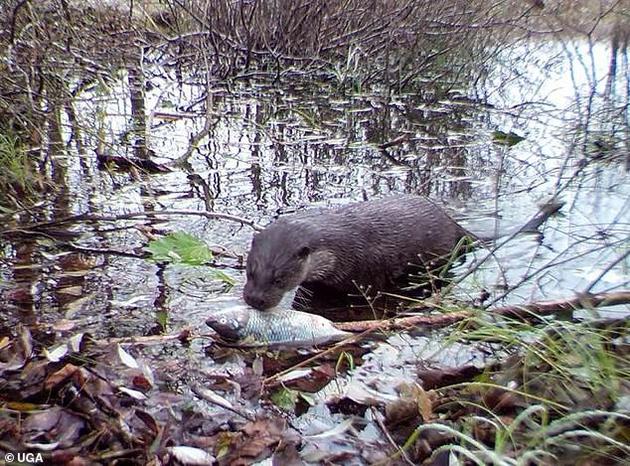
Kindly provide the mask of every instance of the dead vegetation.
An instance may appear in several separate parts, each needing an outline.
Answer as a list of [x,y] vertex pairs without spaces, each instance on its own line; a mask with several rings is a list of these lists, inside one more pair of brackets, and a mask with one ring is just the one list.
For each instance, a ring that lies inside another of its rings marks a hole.
[[6,0],[0,16],[0,113],[3,133],[14,132],[33,144],[61,142],[60,125],[77,125],[77,115],[72,103],[86,90],[105,85],[127,71],[136,146],[144,145],[143,95],[151,76],[145,74],[152,64],[177,72],[178,77],[196,75],[210,86],[242,82],[253,79],[283,83],[301,81],[342,91],[357,91],[378,88],[396,92],[420,91],[428,97],[442,95],[462,83],[484,80],[490,60],[502,49],[523,39],[581,35],[592,40],[604,38],[613,42],[616,51],[628,48],[628,6],[626,1],[538,2],[507,0],[497,2],[450,0],[311,2],[295,2],[290,0],[235,2],[231,1],[177,0],[101,3],[97,2]]
[[[391,332],[437,321],[461,324],[451,335],[452,341],[475,342],[492,360],[483,366],[415,367],[412,383],[395,386],[397,400],[376,397],[375,382],[325,401],[327,410],[344,418],[339,426],[306,435],[292,424],[313,400],[309,396],[363,363],[368,347],[339,347],[314,355],[245,352],[212,344],[205,348],[211,359],[232,358],[244,361],[242,373],[209,374],[197,367],[177,366],[167,356],[150,368],[111,344],[92,345],[90,337],[63,326],[67,321],[45,328],[8,328],[9,336],[0,338],[0,451],[44,451],[46,462],[61,464],[193,464],[249,464],[272,456],[281,464],[297,464],[301,459],[332,464],[357,459],[372,463],[403,462],[433,464],[453,453],[471,462],[513,465],[529,461],[550,464],[619,462],[628,454],[628,397],[627,318],[589,323],[558,323],[544,314],[595,306],[594,302],[612,298],[627,304],[627,292],[600,294],[591,290],[610,271],[628,259],[621,238],[603,246],[616,253],[576,299],[502,308],[500,320],[481,319],[469,309],[432,316],[413,316],[389,323],[353,323],[347,329]],[[0,272],[23,285],[2,291],[0,306],[33,305],[35,285],[59,279],[59,303],[75,302],[90,282],[94,261],[77,264],[54,248],[72,247],[93,257],[126,255],[144,261],[141,247],[136,251],[125,243],[108,248],[78,248],[78,230],[107,235],[91,225],[125,231],[129,219],[182,215],[229,219],[257,228],[254,220],[212,210],[205,179],[189,187],[204,190],[207,211],[151,210],[109,216],[71,211],[57,216],[28,207],[44,192],[69,182],[62,164],[57,164],[55,150],[71,142],[82,156],[87,150],[103,166],[129,172],[131,178],[173,170],[152,162],[146,146],[145,93],[161,77],[178,83],[201,82],[206,92],[177,109],[179,115],[194,110],[208,115],[206,131],[211,124],[211,91],[215,86],[229,91],[260,81],[280,88],[298,83],[325,97],[372,91],[383,100],[365,100],[361,106],[379,106],[397,92],[416,92],[424,101],[436,101],[463,84],[466,89],[487,78],[499,52],[528,40],[584,38],[591,47],[598,41],[611,41],[608,95],[623,96],[626,91],[612,92],[616,74],[626,73],[630,6],[626,0],[486,1],[443,0],[312,2],[290,1],[173,0],[111,3],[56,0],[5,0],[0,11],[0,193],[25,216],[12,216],[0,236],[7,245]],[[627,100],[598,108],[594,84],[571,128],[572,145],[590,156],[558,190],[579,178],[582,168],[612,155],[628,159]],[[122,80],[130,102],[128,126],[119,140],[138,149],[135,157],[112,156],[96,121],[84,124],[74,105],[89,92],[91,98]],[[426,119],[414,101],[400,111],[383,109],[383,122],[400,116],[409,125],[389,138],[374,139],[393,164],[415,169],[430,182],[430,170],[400,160],[385,151],[414,141],[413,133]],[[155,342],[188,350],[188,334],[156,336],[130,343],[132,348]],[[555,260],[523,277],[527,281],[578,254],[568,245]],[[619,238],[627,228],[619,215],[596,236]],[[386,441],[367,442],[358,436],[368,417]],[[535,325],[509,319],[524,309],[538,319]],[[440,121],[440,133],[461,122],[450,115]],[[195,377],[215,391],[187,390]],[[189,156],[208,132],[191,137]],[[132,227],[149,235],[160,233],[139,222]],[[36,275],[46,267],[64,272],[58,275]],[[49,248],[44,259],[34,259],[37,248]],[[302,119],[316,121],[320,114],[301,112]],[[218,408],[209,413],[206,405],[186,406],[192,400]],[[524,284],[516,281],[497,300]],[[92,145],[84,146],[82,134],[90,133]],[[512,144],[503,137],[505,155]],[[587,241],[574,232],[575,244]],[[341,448],[333,444],[347,433]],[[537,59],[535,49],[526,58]]]
[[[561,3],[538,8],[537,2],[503,1],[489,4],[483,1],[444,0],[319,2],[297,2],[286,0],[271,2],[193,1],[167,0],[160,2],[113,2],[109,4],[55,0],[36,2],[28,0],[7,0],[0,16],[0,47],[3,51],[0,67],[0,114],[3,118],[3,131],[18,130],[30,141],[60,142],[59,125],[63,124],[62,108],[71,125],[76,119],[72,103],[83,91],[113,79],[122,70],[128,70],[131,91],[136,90],[136,104],[141,105],[144,84],[151,77],[144,75],[146,65],[155,64],[204,77],[210,85],[233,80],[262,79],[283,82],[297,79],[319,84],[328,83],[335,88],[357,90],[378,86],[397,91],[434,88],[439,80],[442,93],[463,80],[469,82],[483,77],[485,64],[499,48],[520,37],[578,30],[573,25],[576,10]],[[604,2],[599,7],[585,6],[597,22],[612,23],[619,46],[627,46],[625,23],[621,2]],[[552,24],[547,30],[537,31],[535,25]],[[593,25],[581,16],[580,28]]]

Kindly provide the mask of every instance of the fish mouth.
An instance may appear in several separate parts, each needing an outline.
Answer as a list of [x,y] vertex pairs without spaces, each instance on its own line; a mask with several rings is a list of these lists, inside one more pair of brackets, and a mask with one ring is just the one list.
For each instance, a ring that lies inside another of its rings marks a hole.
[[247,323],[247,317],[241,313],[235,314],[231,309],[226,309],[226,310],[218,312],[208,318],[205,323],[217,333],[223,339],[231,341],[237,341],[241,338],[241,334],[243,329]]
[[283,348],[308,347],[341,340],[352,334],[336,329],[332,323],[323,317],[298,311],[277,309],[268,311],[261,311],[242,305],[215,312],[206,320],[206,324],[212,328],[225,343],[246,347],[264,347]]

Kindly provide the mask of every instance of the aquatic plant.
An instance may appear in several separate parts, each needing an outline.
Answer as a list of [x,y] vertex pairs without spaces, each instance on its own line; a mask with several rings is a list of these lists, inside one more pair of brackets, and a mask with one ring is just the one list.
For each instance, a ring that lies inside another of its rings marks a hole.
[[[403,446],[403,450],[410,448],[423,432],[433,431],[449,437],[449,441],[433,450],[429,462],[445,452],[456,458],[466,459],[481,465],[490,464],[506,466],[531,464],[531,461],[558,464],[574,464],[578,461],[587,461],[595,458],[616,462],[622,460],[630,451],[618,423],[628,422],[630,418],[627,414],[608,411],[594,411],[565,416],[550,422],[544,406],[532,405],[523,411],[508,424],[499,418],[494,419],[480,416],[471,416],[468,420],[469,427],[463,431],[451,425],[439,422],[428,423],[418,427]],[[495,434],[489,443],[480,441],[476,433],[482,424],[488,425]],[[603,421],[601,430],[583,426],[584,419],[597,418]],[[604,427],[609,420],[618,425],[616,430]]]
[[440,419],[418,426],[402,446],[403,451],[410,449],[425,431],[438,431],[443,437],[432,451],[431,458],[444,453],[480,464],[516,465],[527,464],[534,459],[562,464],[571,464],[578,460],[598,459],[618,460],[630,452],[624,428],[630,418],[622,400],[628,396],[627,382],[630,378],[630,364],[620,339],[628,332],[628,322],[569,322],[539,318],[545,325],[535,325],[521,320],[484,318],[476,316],[462,323],[446,342],[475,342],[483,351],[493,355],[482,374],[474,381],[440,387],[437,391],[444,399],[433,404],[433,411]]
[[214,257],[212,252],[205,243],[186,232],[173,232],[161,238],[150,241],[148,245],[148,249],[151,254],[152,259],[158,262],[164,262],[181,263],[189,265],[201,265],[206,264],[212,261]]
[[4,134],[0,134],[0,205],[7,207],[26,202],[29,196],[35,192],[35,178],[33,168],[29,161],[27,152],[18,140],[17,136]]
[[[150,241],[147,248],[151,255],[152,260],[163,263],[170,263],[197,266],[207,265],[213,261],[214,255],[208,246],[201,240],[185,232],[173,232],[161,238]],[[235,280],[231,276],[220,270],[212,269],[212,275],[225,284],[231,286],[235,285]]]

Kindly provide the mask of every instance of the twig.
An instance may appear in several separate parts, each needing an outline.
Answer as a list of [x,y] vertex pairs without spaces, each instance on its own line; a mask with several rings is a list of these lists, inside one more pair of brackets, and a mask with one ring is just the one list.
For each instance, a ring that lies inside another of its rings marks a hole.
[[397,451],[400,456],[404,459],[407,464],[414,466],[415,464],[411,460],[403,449],[394,441],[386,427],[383,423],[379,416],[380,413],[372,406],[370,408],[372,412],[372,417],[388,441]]
[[199,397],[204,400],[210,403],[225,409],[231,412],[240,416],[249,421],[253,422],[255,421],[255,417],[232,406],[231,403],[223,398],[213,394],[208,393],[209,391],[197,384],[191,385],[191,390]]
[[584,308],[593,308],[605,305],[621,305],[630,303],[630,291],[620,291],[616,292],[593,294],[584,294],[580,293],[575,298],[554,300],[540,302],[536,302],[523,305],[515,305],[496,308],[490,311],[494,314],[524,319],[526,319],[542,315],[547,315],[559,312],[564,312]]
[[[339,342],[327,349],[288,368],[263,380],[263,385],[268,385],[287,374],[297,369],[305,366],[329,354],[346,345],[358,342],[368,334],[373,332],[379,328],[375,327],[374,328],[370,328],[359,334],[345,339]],[[337,326],[336,322],[334,326]]]
[[495,253],[517,236],[524,232],[531,231],[533,225],[536,229],[537,228],[552,215],[558,211],[563,205],[553,197],[537,210],[537,212],[522,226],[515,231],[502,241],[494,246],[488,253],[488,254],[479,260],[471,264],[467,271],[454,282],[451,287],[463,282],[466,278],[476,271],[484,263],[490,258],[495,256]]
[[385,320],[371,320],[348,322],[338,322],[334,323],[335,327],[341,330],[353,332],[363,332],[380,330],[382,331],[403,330],[420,326],[429,327],[443,327],[470,317],[474,314],[469,311],[460,311],[456,312],[433,315],[416,315],[407,317],[393,318]]
[[141,254],[133,252],[112,249],[106,248],[93,248],[80,246],[72,242],[68,242],[67,244],[72,250],[84,253],[94,254],[113,255],[124,257],[139,258],[137,259],[147,258],[150,254]]
[[630,249],[623,254],[622,254],[605,268],[601,272],[582,292],[584,294],[589,294],[592,289],[611,269],[624,260],[630,255]]
[[260,231],[264,228],[257,224],[252,220],[226,213],[203,211],[195,210],[180,209],[176,210],[169,210],[150,212],[139,212],[116,215],[117,216],[105,216],[87,215],[78,220],[89,221],[115,221],[141,217],[155,217],[161,215],[165,215],[169,216],[176,215],[180,215],[201,216],[210,219],[224,219],[240,223],[249,226],[256,231]]
[[[597,233],[592,236],[587,238],[580,238],[568,246],[561,252],[545,264],[530,272],[521,277],[516,283],[512,285],[502,293],[494,298],[489,302],[485,302],[485,307],[489,308],[493,305],[504,299],[508,295],[519,288],[524,283],[547,270],[560,265],[574,261],[579,258],[587,256],[601,250],[608,249],[618,243],[623,243],[623,239],[611,244],[604,244],[592,249],[570,255],[571,250],[575,245],[597,236]],[[564,255],[565,259],[559,259]]]
[[190,334],[188,329],[184,329],[179,332],[171,334],[163,335],[139,336],[107,338],[96,340],[93,343],[100,346],[105,346],[117,343],[122,344],[128,344],[132,345],[137,344],[145,345],[150,344],[157,344],[174,341],[175,340],[191,340],[199,338],[209,338],[209,335],[198,335]]
[[[583,308],[592,308],[607,305],[621,305],[630,303],[630,290],[604,293],[592,294],[579,294],[574,298],[569,298],[529,303],[522,305],[514,305],[485,310],[486,314],[515,318],[525,320],[531,320],[541,316]],[[354,332],[363,332],[405,330],[420,327],[444,327],[474,316],[476,311],[460,311],[435,315],[418,315],[378,321],[373,320],[349,322],[337,322],[333,325],[340,330]]]
[[[260,231],[264,228],[251,220],[231,214],[216,212],[193,210],[180,209],[176,210],[170,210],[147,212],[135,212],[109,216],[103,216],[87,214],[80,214],[63,218],[53,221],[34,224],[21,227],[21,230],[31,230],[56,225],[73,222],[112,222],[144,217],[156,217],[161,215],[170,216],[180,215],[201,216],[210,219],[224,219],[240,223],[248,226],[257,231]],[[11,233],[14,229],[0,231],[0,235]]]

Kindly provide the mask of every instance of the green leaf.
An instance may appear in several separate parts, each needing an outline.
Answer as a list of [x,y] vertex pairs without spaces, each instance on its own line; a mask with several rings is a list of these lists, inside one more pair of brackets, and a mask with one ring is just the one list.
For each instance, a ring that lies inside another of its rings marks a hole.
[[230,286],[231,287],[236,285],[237,281],[231,276],[222,271],[218,270],[214,270],[214,277],[224,283]]
[[499,130],[497,130],[492,133],[493,139],[496,144],[510,146],[510,147],[517,144],[525,139],[525,138],[513,132],[506,133]]
[[276,406],[285,411],[293,411],[295,407],[298,397],[298,392],[294,390],[289,389],[285,387],[280,387],[280,389],[273,393],[270,397],[271,400]]
[[152,259],[157,262],[164,262],[181,263],[189,265],[201,265],[210,262],[213,258],[213,254],[204,242],[189,234],[184,232],[175,232],[156,240],[151,241],[148,245],[148,249],[152,256]]

